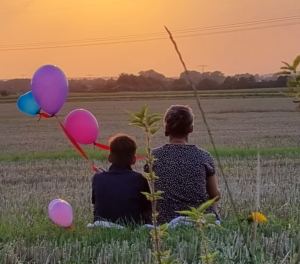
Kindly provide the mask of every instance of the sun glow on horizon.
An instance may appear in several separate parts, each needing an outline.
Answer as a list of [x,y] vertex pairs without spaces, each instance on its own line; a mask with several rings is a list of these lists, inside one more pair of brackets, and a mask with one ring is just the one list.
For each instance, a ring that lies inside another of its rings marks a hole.
[[[64,0],[63,5],[61,0],[44,1],[24,0],[17,1],[3,0],[0,4],[0,33],[3,38],[0,45],[0,78],[12,78],[24,73],[28,78],[36,68],[44,64],[50,63],[58,65],[66,70],[68,76],[85,76],[89,74],[96,76],[115,76],[122,72],[134,73],[152,68],[168,76],[178,76],[182,70],[167,35],[163,33],[165,24],[172,32],[180,31],[194,36],[178,38],[177,42],[190,69],[201,70],[196,66],[206,63],[208,71],[220,70],[227,74],[248,72],[253,73],[267,73],[279,68],[281,60],[291,60],[298,53],[298,46],[293,42],[289,41],[289,36],[297,33],[300,25],[282,26],[224,33],[222,28],[200,30],[206,28],[283,17],[290,17],[296,14],[296,9],[300,10],[300,1],[293,0],[293,5],[288,6],[281,0],[276,3],[270,0],[262,2],[257,0],[241,4],[239,0],[234,0],[230,4],[221,4],[216,0],[208,2],[192,0],[181,1],[163,0],[113,0],[109,1],[87,0]],[[61,48],[42,48],[46,46],[52,47],[56,45]],[[13,49],[6,51],[1,50],[6,48]],[[197,31],[190,31],[196,28],[201,29]],[[261,9],[256,9],[259,3]],[[258,25],[263,28],[266,24]],[[63,48],[59,46],[68,46]]]

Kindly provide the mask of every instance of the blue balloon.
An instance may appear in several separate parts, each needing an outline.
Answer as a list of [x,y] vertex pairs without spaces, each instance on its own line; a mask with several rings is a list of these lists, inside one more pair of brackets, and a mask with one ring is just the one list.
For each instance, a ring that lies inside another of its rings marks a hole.
[[37,115],[40,109],[40,107],[35,100],[31,91],[28,92],[20,96],[17,102],[17,107],[18,105],[19,110],[29,115],[33,115],[31,116]]

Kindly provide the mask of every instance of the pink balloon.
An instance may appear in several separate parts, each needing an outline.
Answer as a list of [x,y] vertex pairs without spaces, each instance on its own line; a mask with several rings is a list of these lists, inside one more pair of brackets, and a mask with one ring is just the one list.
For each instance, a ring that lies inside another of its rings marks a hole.
[[60,201],[60,199],[55,199],[53,200],[52,200],[48,207],[48,211],[49,211],[51,207],[52,209],[52,207],[55,203]]
[[67,202],[61,199],[55,199],[49,204],[48,208],[48,212],[50,217],[52,221],[58,225],[63,227],[67,227],[71,226],[73,219],[73,213],[71,205]]
[[65,127],[66,129],[74,139],[77,143],[81,144],[86,145],[92,144],[96,142],[98,137],[99,132],[99,128],[97,120],[94,115],[90,112],[84,109],[77,109],[72,111],[67,115],[67,116],[65,120]]

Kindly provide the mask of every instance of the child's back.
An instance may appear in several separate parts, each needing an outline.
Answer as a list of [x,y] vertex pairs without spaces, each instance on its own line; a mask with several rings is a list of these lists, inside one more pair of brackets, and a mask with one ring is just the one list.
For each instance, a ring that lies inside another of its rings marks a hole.
[[139,173],[133,171],[130,167],[115,165],[113,163],[108,172],[105,172],[95,175],[93,179],[93,193],[95,208],[95,221],[102,219],[115,223],[125,224],[136,223],[142,223],[146,220],[144,215],[148,213],[149,209],[149,203],[146,198],[141,192],[149,192],[149,187],[146,179]]
[[[165,136],[169,137],[169,143],[161,147],[154,149],[152,153],[155,158],[153,169],[155,173],[159,178],[155,184],[155,189],[163,192],[162,199],[157,202],[157,210],[159,214],[157,220],[159,224],[169,222],[180,215],[178,211],[188,210],[192,207],[198,207],[210,199],[216,198],[219,199],[221,195],[217,182],[214,162],[210,154],[194,145],[188,144],[188,135],[193,132],[194,116],[190,107],[181,105],[173,105],[165,112],[164,120]],[[219,219],[217,213],[217,206],[215,202],[206,212],[215,213],[217,221]],[[147,165],[144,169],[148,170]]]
[[[153,150],[153,154],[156,159],[154,166],[155,173],[159,176],[155,186],[156,190],[163,191],[163,199],[157,202],[157,209],[159,212],[158,221],[162,223],[165,222],[169,222],[180,215],[177,211],[187,210],[191,207],[198,207],[210,199],[206,189],[207,177],[213,176],[215,173],[214,163],[209,153],[201,149],[194,145],[185,145],[167,144]],[[210,207],[209,212],[213,212]]]
[[136,172],[131,169],[131,165],[134,165],[136,160],[135,155],[137,146],[133,138],[126,135],[118,135],[110,140],[110,152],[108,159],[112,164],[109,171],[95,174],[92,183],[92,202],[94,205],[94,221],[100,220],[104,220],[115,223],[124,224],[141,224],[147,222],[150,214],[151,204],[141,192],[150,192],[148,182],[141,174]]

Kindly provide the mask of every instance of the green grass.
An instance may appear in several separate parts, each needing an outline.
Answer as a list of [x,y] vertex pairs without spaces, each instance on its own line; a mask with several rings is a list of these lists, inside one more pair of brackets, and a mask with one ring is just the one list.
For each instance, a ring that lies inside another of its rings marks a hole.
[[[153,258],[150,253],[151,243],[149,232],[142,228],[118,230],[114,229],[106,229],[90,230],[85,227],[86,222],[74,222],[75,230],[67,230],[57,226],[47,219],[46,214],[36,209],[31,211],[26,219],[20,215],[11,217],[10,222],[0,226],[0,254],[2,243],[10,246],[2,248],[6,251],[12,250],[16,255],[20,254],[22,263],[32,263],[40,258],[40,263],[47,258],[52,264],[60,258],[61,263],[136,263],[150,263]],[[256,257],[257,263],[277,263],[276,260],[284,258],[290,251],[288,261],[295,253],[298,240],[290,238],[291,232],[287,223],[281,223],[269,217],[269,223],[258,228],[257,239]],[[209,246],[210,252],[218,251],[217,263],[250,263],[242,242],[242,236],[234,220],[223,222],[223,230],[211,228],[206,234],[211,242]],[[201,235],[189,227],[182,227],[175,230],[169,230],[170,236],[164,240],[164,249],[170,249],[180,263],[198,263],[201,252]],[[243,223],[247,238],[251,232],[247,223]],[[300,227],[292,224],[295,229]],[[100,257],[103,262],[98,262]]]
[[[278,157],[287,157],[291,156],[298,155],[300,154],[300,147],[282,147],[280,148],[264,148],[260,149],[254,148],[217,148],[218,154],[219,152],[220,157],[232,157],[245,158],[250,157],[257,156],[258,151],[262,157],[273,157],[271,156]],[[214,150],[210,148],[206,149],[213,155],[211,156],[215,156]]]
[[[219,156],[224,158],[231,157],[246,158],[250,157],[254,157],[257,155],[258,151],[262,157],[291,157],[296,155],[300,155],[300,147],[284,147],[280,148],[265,148],[261,149],[249,148],[217,148]],[[19,161],[42,160],[57,160],[62,159],[66,160],[71,159],[82,159],[83,157],[75,150],[64,150],[52,152],[21,153],[11,154],[0,154],[0,162],[6,162],[4,161],[12,162]],[[99,151],[98,149],[96,150],[90,150],[84,151],[90,159],[103,161],[107,159],[108,152],[103,150]],[[212,154],[212,156],[215,156],[214,150],[210,147],[204,148]],[[140,149],[137,154],[140,155],[145,156],[146,152]]]
[[[194,95],[192,91],[158,91],[152,92],[146,91],[148,92],[127,92],[105,93],[70,93],[68,97],[67,101],[71,102],[84,101],[99,101],[104,100],[115,101],[130,100],[153,99],[178,99],[182,98],[187,99],[194,98]],[[265,98],[274,97],[285,97],[290,91],[286,88],[258,88],[254,89],[225,90],[211,90],[199,91],[199,95],[204,99],[223,98],[244,98],[261,97]],[[5,96],[0,97],[0,103],[15,103],[20,95],[21,94],[15,94],[3,97]]]
[[[8,155],[0,155],[0,161],[13,161],[9,166],[15,167],[15,172],[17,182],[10,181],[9,177],[3,177],[0,187],[0,251],[0,263],[77,263],[126,264],[155,263],[149,250],[152,245],[148,231],[141,228],[120,230],[110,229],[88,230],[85,225],[92,221],[92,213],[90,209],[90,193],[86,191],[90,185],[90,176],[85,176],[80,172],[76,175],[76,161],[83,158],[74,149],[69,150],[44,153],[35,153]],[[291,188],[290,181],[297,187],[298,170],[296,165],[294,173],[294,161],[286,161],[284,157],[299,157],[300,147],[260,149],[261,156],[272,158],[265,161],[266,167],[262,175],[262,195],[260,211],[266,215],[268,222],[258,228],[256,247],[256,263],[290,263],[297,252],[300,244],[299,236],[300,224],[299,205],[294,201],[298,201],[298,190]],[[225,218],[222,224],[224,230],[212,229],[207,230],[207,236],[209,240],[209,252],[219,252],[215,263],[229,264],[233,263],[250,264],[243,240],[249,243],[252,232],[252,228],[247,222],[243,222],[244,234],[240,231],[236,220],[233,218],[225,188],[223,196],[222,212]],[[219,148],[220,157],[228,158],[224,165],[227,165],[229,181],[234,189],[235,200],[239,213],[245,216],[253,209],[255,192],[255,157],[258,149],[252,148]],[[201,253],[201,235],[192,228],[183,227],[175,230],[169,230],[170,236],[164,239],[164,249],[170,249],[180,263],[198,264]],[[56,225],[48,218],[47,206],[51,200],[59,197],[66,199],[73,206],[75,230],[67,230]],[[38,159],[53,160],[70,160],[70,162],[62,162],[55,171],[54,165],[44,166],[52,162],[45,162],[32,169],[33,165],[25,161]],[[104,160],[107,155],[106,151],[87,149],[86,153],[93,159]],[[22,173],[20,163],[30,167],[26,173]],[[266,191],[270,188],[270,193],[276,193],[273,198],[268,198]],[[276,191],[272,185],[278,180]],[[282,170],[282,166],[278,163],[284,163],[286,168]],[[210,152],[214,155],[212,148],[207,148]],[[276,163],[269,164],[274,158]],[[270,175],[270,171],[277,173]],[[236,165],[229,164],[234,161]],[[144,154],[142,150],[138,154]],[[287,184],[286,188],[281,184]]]

